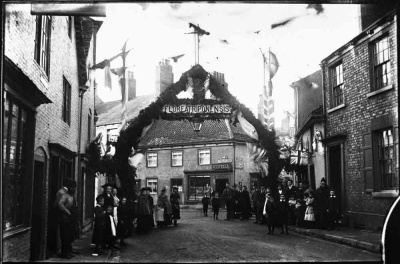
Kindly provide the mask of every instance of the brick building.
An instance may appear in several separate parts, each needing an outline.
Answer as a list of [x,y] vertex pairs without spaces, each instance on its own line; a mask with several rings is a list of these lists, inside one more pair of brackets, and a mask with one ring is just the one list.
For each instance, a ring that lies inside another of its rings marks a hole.
[[351,225],[372,229],[378,229],[382,228],[388,210],[399,194],[398,129],[398,18],[395,12],[391,12],[369,26],[362,32],[323,60],[322,64],[324,83],[324,112],[326,116],[326,159],[327,165],[326,172],[329,185],[341,190],[341,208],[343,221]]
[[168,192],[177,185],[183,204],[194,203],[200,203],[203,196],[211,187],[222,195],[226,182],[246,185],[249,191],[259,176],[259,171],[250,159],[246,144],[252,139],[245,134],[240,125],[233,126],[226,120],[205,120],[199,132],[194,130],[189,121],[167,120],[156,120],[141,142],[138,147],[148,147],[142,166],[137,169],[138,187],[152,187],[152,194],[156,198],[162,188],[166,187]]
[[80,233],[91,227],[94,202],[94,173],[86,166],[85,149],[94,134],[94,90],[88,80],[87,68],[94,63],[94,40],[96,32],[102,23],[87,17],[31,15],[31,4],[7,4],[5,8],[4,69],[4,85],[3,174],[2,202],[3,261],[19,261],[42,260],[57,252],[60,246],[53,206],[56,192],[60,189],[65,178],[74,178],[78,183],[76,197],[78,202]]
[[325,168],[324,151],[321,140],[318,135],[325,135],[322,102],[322,71],[319,70],[291,84],[290,87],[294,89],[295,115],[295,140],[297,143],[296,149],[303,151],[307,154],[307,159],[304,164],[300,164],[296,172],[297,177],[293,182],[298,182],[306,180],[314,190],[319,186],[319,182],[325,175]]

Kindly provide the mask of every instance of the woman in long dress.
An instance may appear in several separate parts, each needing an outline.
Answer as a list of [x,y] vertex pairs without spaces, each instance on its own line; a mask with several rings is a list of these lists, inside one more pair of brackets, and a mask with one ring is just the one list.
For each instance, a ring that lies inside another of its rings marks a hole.
[[171,217],[172,219],[172,209],[171,204],[166,193],[166,189],[165,187],[161,190],[161,194],[158,197],[157,205],[158,207],[163,209],[163,211],[164,221],[159,221],[157,224],[161,227],[165,227],[171,224],[172,224]]

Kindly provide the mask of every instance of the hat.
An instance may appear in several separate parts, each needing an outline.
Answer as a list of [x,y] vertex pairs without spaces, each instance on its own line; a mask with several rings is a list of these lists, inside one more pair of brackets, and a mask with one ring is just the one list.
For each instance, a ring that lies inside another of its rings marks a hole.
[[64,180],[64,185],[65,187],[70,188],[77,187],[77,185],[76,181],[70,178],[68,178]]
[[104,189],[108,187],[108,186],[113,187],[113,185],[109,183],[107,183],[103,185],[102,188],[104,188]]
[[151,191],[152,191],[151,187],[147,187],[146,190]]
[[174,186],[173,189],[176,190],[174,189],[178,190],[178,187]]
[[139,190],[142,192],[147,190],[147,188],[145,187],[143,187]]
[[321,180],[321,182],[325,182],[326,184],[326,179],[323,177]]
[[166,191],[166,187],[165,186],[160,190],[162,191]]

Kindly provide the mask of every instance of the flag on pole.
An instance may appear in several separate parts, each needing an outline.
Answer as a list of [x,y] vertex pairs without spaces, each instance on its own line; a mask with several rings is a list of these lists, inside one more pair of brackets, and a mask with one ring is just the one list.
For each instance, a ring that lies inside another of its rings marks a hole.
[[275,54],[269,50],[268,67],[268,72],[269,78],[268,83],[268,87],[266,99],[267,113],[267,126],[269,130],[270,130],[274,129],[275,125],[274,114],[274,101],[272,97],[273,87],[272,83],[272,79],[275,75],[279,67],[279,64],[277,58]]
[[279,67],[279,64],[276,56],[273,52],[269,51],[269,79],[272,80],[272,79],[275,75]]

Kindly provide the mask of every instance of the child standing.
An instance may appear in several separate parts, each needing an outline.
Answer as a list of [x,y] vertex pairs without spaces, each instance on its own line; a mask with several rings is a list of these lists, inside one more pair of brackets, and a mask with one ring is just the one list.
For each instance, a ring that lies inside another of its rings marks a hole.
[[104,207],[104,197],[102,196],[97,196],[96,198],[96,202],[97,202],[96,206],[94,209],[94,228],[92,238],[92,243],[95,244],[95,248],[92,254],[94,256],[102,255],[103,251],[101,247],[104,247],[104,235],[105,221],[106,213]]
[[203,211],[204,216],[208,216],[208,206],[210,202],[210,197],[209,199],[208,194],[205,194],[203,198],[202,197]]
[[305,212],[305,216],[304,218],[306,227],[311,228],[313,228],[315,224],[314,203],[315,205],[314,192],[312,191],[310,191],[308,195],[309,195],[307,199],[306,197],[306,205],[307,207]]
[[110,249],[114,248],[119,249],[115,242],[116,242],[116,226],[114,221],[113,212],[113,206],[109,204],[106,208],[105,226],[104,231],[104,242]]
[[117,211],[118,215],[117,234],[117,236],[120,240],[120,245],[122,246],[126,245],[124,238],[126,238],[129,227],[130,216],[129,215],[129,209],[127,203],[127,199],[126,197],[122,197],[120,201],[120,204]]
[[334,188],[333,190],[332,188],[330,191],[330,196],[327,201],[327,207],[326,205],[327,210],[328,230],[332,230],[336,228],[337,228],[337,222],[339,214],[339,199],[336,197]]
[[217,193],[216,191],[215,196],[212,200],[212,208],[214,215],[213,213],[213,218],[218,220],[219,210],[221,202],[219,196],[218,191]]
[[278,219],[278,224],[281,225],[282,229],[281,234],[284,234],[284,227],[287,235],[288,233],[288,204],[286,201],[284,192],[280,194],[280,199],[277,203]]

